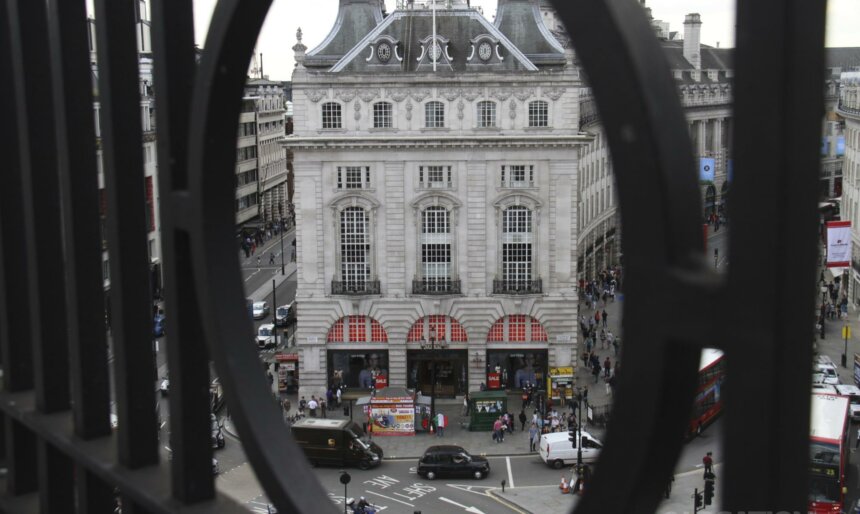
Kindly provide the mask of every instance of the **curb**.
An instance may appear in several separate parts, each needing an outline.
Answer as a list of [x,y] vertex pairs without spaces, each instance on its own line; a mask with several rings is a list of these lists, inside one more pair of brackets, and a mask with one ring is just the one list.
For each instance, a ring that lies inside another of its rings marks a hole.
[[504,505],[514,511],[523,514],[533,514],[532,512],[513,502],[502,496],[498,489],[488,489],[486,493],[496,501]]

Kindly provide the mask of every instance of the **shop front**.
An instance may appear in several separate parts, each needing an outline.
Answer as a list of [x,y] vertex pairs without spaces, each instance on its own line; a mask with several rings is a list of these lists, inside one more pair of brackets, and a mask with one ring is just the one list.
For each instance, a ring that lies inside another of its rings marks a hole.
[[521,389],[531,386],[541,390],[546,387],[548,351],[544,349],[533,349],[514,348],[499,350],[487,350],[486,386],[488,390],[510,390]]
[[388,372],[388,350],[328,350],[327,355],[327,369],[330,387],[337,387],[342,385],[348,388],[373,389],[381,389],[387,387],[389,379]]
[[424,396],[429,396],[433,390],[433,366],[435,361],[436,371],[436,382],[435,393],[437,397],[452,398],[458,395],[464,395],[468,387],[467,371],[468,367],[468,355],[467,350],[407,350],[407,387],[411,389],[420,390]]

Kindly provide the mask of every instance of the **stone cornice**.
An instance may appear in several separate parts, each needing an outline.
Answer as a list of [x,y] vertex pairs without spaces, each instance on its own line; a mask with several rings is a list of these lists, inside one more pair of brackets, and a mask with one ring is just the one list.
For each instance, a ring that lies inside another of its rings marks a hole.
[[432,138],[424,136],[392,136],[381,139],[375,139],[371,136],[353,136],[335,137],[327,136],[287,137],[282,142],[283,146],[292,150],[369,149],[414,148],[559,148],[572,148],[589,143],[593,138],[589,134],[563,135],[540,134],[539,135],[438,135]]

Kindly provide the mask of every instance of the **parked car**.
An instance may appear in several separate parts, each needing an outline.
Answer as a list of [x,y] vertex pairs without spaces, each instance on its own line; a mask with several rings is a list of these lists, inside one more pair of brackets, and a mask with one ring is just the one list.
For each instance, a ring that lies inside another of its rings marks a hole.
[[162,314],[157,314],[154,318],[153,336],[157,338],[157,337],[161,337],[165,335],[165,316]]
[[459,446],[447,445],[432,446],[425,451],[418,464],[417,473],[421,477],[432,480],[438,477],[472,477],[476,479],[486,478],[490,471],[489,463],[486,458],[469,454],[466,450]]
[[854,385],[847,384],[835,385],[835,388],[839,395],[848,397],[850,401],[849,406],[849,411],[851,419],[854,422],[860,421],[860,388]]
[[[542,460],[548,465],[558,469],[568,465],[576,464],[578,457],[578,449],[575,443],[570,442],[568,432],[556,432],[542,435],[539,444],[539,453]],[[582,463],[592,463],[597,460],[603,444],[587,432],[583,431],[581,435],[582,443]]]
[[275,316],[275,324],[278,326],[287,326],[290,322],[295,320],[296,316],[295,310],[296,302],[294,301],[288,304],[280,306],[276,309]]
[[275,324],[262,324],[258,329],[258,333],[256,337],[256,342],[258,349],[266,349],[275,348],[276,344],[275,333]]
[[267,302],[263,301],[253,303],[252,311],[254,320],[262,319],[269,315],[270,309]]
[[824,373],[824,378],[823,383],[833,385],[839,384],[839,378],[837,369],[835,365],[829,357],[825,355],[818,355],[813,364],[813,373]]

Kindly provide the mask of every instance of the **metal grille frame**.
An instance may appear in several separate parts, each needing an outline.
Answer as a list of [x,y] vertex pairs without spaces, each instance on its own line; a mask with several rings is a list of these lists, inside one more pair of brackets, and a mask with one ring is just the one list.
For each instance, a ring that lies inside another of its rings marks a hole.
[[[253,347],[230,343],[251,335],[233,239],[234,143],[247,65],[271,1],[219,0],[199,64],[195,65],[191,0],[152,0],[161,206],[168,317],[174,327],[170,337],[172,462],[159,462],[154,415],[154,366],[150,361],[151,302],[147,273],[145,204],[139,124],[124,122],[140,115],[133,0],[95,0],[108,210],[107,239],[111,255],[111,303],[119,429],[112,434],[108,423],[109,389],[102,293],[95,141],[84,0],[0,0],[0,111],[0,148],[7,159],[0,171],[0,349],[4,374],[0,403],[1,457],[8,469],[0,511],[111,513],[115,486],[122,492],[124,513],[243,512],[245,507],[215,493],[209,469],[207,359],[214,361],[245,450],[269,498],[282,512],[336,512],[318,501],[326,495],[283,426]],[[604,450],[589,491],[576,508],[579,513],[653,512],[680,451],[690,405],[694,391],[699,348],[716,345],[727,353],[723,510],[805,511],[808,467],[809,364],[816,258],[818,141],[823,102],[825,1],[765,0],[738,3],[734,117],[735,181],[730,202],[732,266],[725,278],[712,274],[703,257],[698,186],[684,118],[667,62],[640,5],[632,0],[554,2],[567,26],[592,87],[611,148],[625,232],[625,373],[621,375]],[[759,293],[741,304],[734,302],[755,281]],[[751,441],[761,458],[751,461],[745,455]],[[776,81],[760,80],[762,61]],[[41,316],[50,299],[52,318]]]

